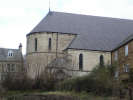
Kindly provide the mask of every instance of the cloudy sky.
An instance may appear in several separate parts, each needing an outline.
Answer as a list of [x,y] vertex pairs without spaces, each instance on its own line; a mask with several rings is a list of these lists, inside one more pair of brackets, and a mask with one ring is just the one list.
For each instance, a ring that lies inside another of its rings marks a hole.
[[[26,34],[29,33],[48,12],[49,4],[49,0],[0,0],[0,47],[9,48],[18,48],[19,43],[22,43],[23,45],[23,53],[25,53],[26,45]],[[67,12],[83,14],[101,16],[113,17],[129,19],[133,19],[133,0],[51,0],[51,10],[54,11]]]

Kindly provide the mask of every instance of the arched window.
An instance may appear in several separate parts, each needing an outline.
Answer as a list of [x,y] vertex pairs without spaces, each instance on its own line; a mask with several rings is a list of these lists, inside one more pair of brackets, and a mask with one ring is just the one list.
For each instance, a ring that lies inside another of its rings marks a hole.
[[100,55],[100,66],[104,66],[104,59],[103,55]]
[[35,51],[37,51],[37,38],[35,38]]
[[83,70],[83,54],[80,54],[79,57],[79,70]]
[[49,40],[48,49],[51,50],[51,43],[52,41],[50,37]]

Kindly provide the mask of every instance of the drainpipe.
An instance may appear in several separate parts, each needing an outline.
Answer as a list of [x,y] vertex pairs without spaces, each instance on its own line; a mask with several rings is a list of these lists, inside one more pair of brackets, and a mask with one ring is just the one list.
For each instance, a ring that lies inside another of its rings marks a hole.
[[60,33],[57,33],[56,40],[56,58],[58,58],[58,34]]

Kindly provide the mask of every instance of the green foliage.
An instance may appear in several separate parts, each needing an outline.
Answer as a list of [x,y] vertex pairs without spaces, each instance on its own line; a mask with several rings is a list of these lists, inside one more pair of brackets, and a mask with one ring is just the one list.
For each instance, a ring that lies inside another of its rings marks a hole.
[[96,66],[90,74],[85,76],[75,78],[71,79],[65,80],[64,81],[59,83],[57,87],[59,90],[68,91],[74,91],[79,92],[83,91],[95,93],[97,95],[106,95],[104,96],[111,95],[112,93],[112,82],[114,78],[114,72],[116,68],[116,66],[114,65],[106,65],[102,66],[98,65],[99,66]]
[[2,85],[9,90],[22,90],[37,89],[47,91],[59,90],[62,91],[71,91],[93,93],[97,95],[102,95],[107,96],[112,94],[112,82],[114,78],[114,73],[117,67],[115,66],[117,65],[107,65],[101,66],[99,65],[95,67],[92,72],[85,76],[68,79],[64,80],[65,81],[58,82],[56,78],[55,78],[56,76],[52,73],[48,73],[46,72],[41,75],[40,75],[34,80],[29,79],[28,77],[24,76],[20,78],[16,79],[10,75],[9,74],[3,82]]

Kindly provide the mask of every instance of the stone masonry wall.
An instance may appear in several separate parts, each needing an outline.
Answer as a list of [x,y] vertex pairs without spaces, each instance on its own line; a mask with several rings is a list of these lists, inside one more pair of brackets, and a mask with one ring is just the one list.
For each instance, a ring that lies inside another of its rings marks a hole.
[[77,70],[79,74],[79,55],[82,54],[83,54],[83,71],[80,71],[81,74],[83,72],[86,73],[85,71],[92,71],[93,68],[100,63],[100,56],[103,55],[105,64],[111,64],[111,53],[109,52],[96,51],[82,50],[68,49],[68,54],[72,56],[72,62],[74,70]]
[[[46,33],[38,33],[31,35],[27,36],[27,55],[26,59],[27,63],[27,68],[28,66],[29,71],[28,73],[30,77],[34,78],[38,72],[43,71],[48,64],[58,56],[59,57],[63,57],[64,55],[64,54],[63,50],[67,48],[67,47],[75,37],[76,36],[72,34],[68,34],[52,33],[48,33],[44,32]],[[48,48],[48,41],[50,37],[52,41],[51,45],[52,43],[51,47],[52,47],[50,51]],[[35,51],[35,44],[34,40],[36,37],[38,42],[37,44],[38,46],[37,51]]]
[[[118,54],[118,60],[117,61],[119,65],[120,71],[121,72],[123,72],[123,68],[124,64],[128,64],[130,68],[133,68],[133,41],[130,42],[124,45],[118,49],[112,52],[112,60],[114,63],[115,59],[114,60],[115,56],[115,53],[117,50]],[[125,56],[125,46],[128,45],[128,56]]]

